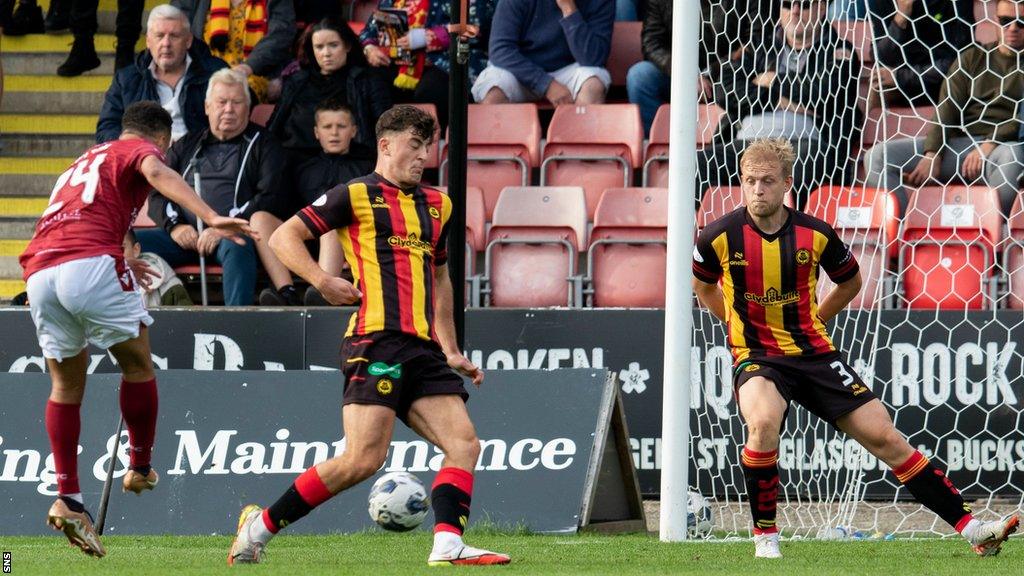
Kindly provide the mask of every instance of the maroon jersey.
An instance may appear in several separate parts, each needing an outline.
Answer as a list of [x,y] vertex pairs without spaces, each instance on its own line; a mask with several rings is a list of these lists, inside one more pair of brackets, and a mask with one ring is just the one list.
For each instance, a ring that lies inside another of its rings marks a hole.
[[155,156],[163,162],[165,157],[154,144],[141,138],[114,141],[94,146],[77,159],[57,180],[50,198],[49,205],[37,223],[33,238],[19,259],[26,280],[35,272],[64,262],[107,254],[115,258],[123,258],[123,239],[152,188],[141,172],[141,164],[146,157]]

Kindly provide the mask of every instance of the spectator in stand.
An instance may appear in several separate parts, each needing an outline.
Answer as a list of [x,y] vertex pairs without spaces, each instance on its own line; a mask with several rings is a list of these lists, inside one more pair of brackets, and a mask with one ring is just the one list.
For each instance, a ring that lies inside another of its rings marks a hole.
[[875,50],[877,62],[872,71],[868,110],[878,106],[882,100],[895,105],[915,105],[936,106],[938,102],[936,98],[947,72],[961,50],[972,43],[973,0],[870,0],[869,4],[873,31],[876,39]]
[[[242,72],[224,69],[211,76],[206,99],[208,128],[190,132],[172,146],[167,155],[167,165],[180,173],[189,182],[193,182],[196,171],[201,176],[201,197],[221,215],[250,219],[252,229],[257,229],[275,216],[279,218],[285,214],[286,202],[282,192],[281,148],[265,130],[249,122],[250,100],[247,79]],[[154,195],[150,200],[150,215],[161,228],[137,231],[137,236],[144,251],[156,253],[174,267],[197,263],[200,252],[223,267],[224,299],[227,306],[252,305],[254,298],[258,253],[264,254],[269,236],[263,236],[257,245],[249,238],[244,245],[222,240],[207,229],[201,235],[197,229],[195,216],[162,196]],[[276,276],[267,268],[278,289],[291,284],[290,274]]]
[[[58,68],[57,73],[62,76],[77,76],[100,65],[93,39],[98,27],[97,13],[99,0],[51,0],[44,23],[45,31],[52,33],[71,29],[75,39],[68,59]],[[141,23],[145,0],[118,0],[115,26],[116,44],[115,71],[129,65],[134,61],[135,49],[142,27]]]
[[36,0],[0,0],[0,30],[7,36],[20,36],[28,34],[40,34],[45,31],[42,11]]
[[234,70],[244,73],[254,94],[260,102],[265,102],[269,83],[293,57],[292,45],[295,35],[295,14],[293,0],[172,0],[173,4],[183,10],[189,17],[193,34],[210,46],[212,53],[228,62]]
[[[329,99],[317,105],[315,111],[315,125],[313,131],[321,150],[319,154],[298,166],[292,179],[297,185],[296,201],[291,208],[293,213],[315,201],[328,190],[371,172],[375,163],[375,149],[356,140],[357,126],[353,110],[339,99]],[[336,232],[331,232],[319,238],[319,252],[318,261],[321,268],[331,275],[340,276],[344,265],[344,254]],[[260,305],[285,305],[290,304],[283,293],[268,288],[261,292],[259,300]],[[325,306],[330,305],[314,287],[310,287],[303,298],[306,305]],[[281,225],[281,220],[275,220],[269,229],[270,233]]]
[[852,143],[858,141],[862,118],[856,103],[858,74],[861,65],[851,44],[839,38],[826,19],[827,3],[821,0],[785,0],[781,5],[779,25],[773,36],[766,36],[760,44],[749,47],[722,68],[722,80],[715,85],[715,101],[725,108],[738,129],[732,142],[721,143],[697,152],[701,184],[733,184],[737,177],[737,159],[748,142],[761,138],[783,138],[791,141],[797,151],[793,190],[797,197],[797,206],[802,206],[811,190],[822,184],[836,181],[847,172],[847,161]]
[[143,100],[157,101],[172,117],[172,139],[177,140],[187,132],[200,131],[207,125],[204,104],[207,83],[213,73],[227,66],[225,62],[213,56],[202,42],[194,42],[185,15],[179,9],[166,4],[155,7],[149,14],[146,33],[147,50],[137,54],[134,64],[117,71],[106,94],[97,125],[96,141],[100,143],[117,139],[121,133],[121,118],[128,105]]
[[857,20],[864,19],[868,13],[868,9],[864,0],[833,0],[829,7],[828,16],[829,20]]
[[1017,195],[1018,183],[1024,170],[1024,151],[1018,135],[1023,123],[1018,115],[1024,95],[1024,70],[1020,65],[1024,44],[1024,3],[1007,0],[999,0],[996,8],[1000,27],[1000,38],[995,44],[971,45],[962,50],[945,77],[940,93],[934,121],[925,138],[893,140],[873,147],[865,158],[868,185],[886,188],[895,192],[902,208],[907,207],[909,196],[904,185],[916,187],[932,183],[944,184],[954,179],[970,184],[978,181],[999,190],[1001,209],[1008,215]]
[[[381,70],[369,67],[359,47],[359,39],[347,24],[333,19],[325,19],[313,25],[305,43],[304,53],[309,63],[300,71],[285,78],[281,97],[268,123],[268,128],[290,155],[289,165],[293,167],[321,152],[321,144],[315,134],[315,110],[321,102],[329,99],[347,102],[354,122],[356,142],[370,146],[374,144],[374,128],[377,120],[392,104],[392,97],[387,78]],[[370,149],[372,154],[376,149],[375,145]]]
[[[634,64],[629,70],[626,78],[629,101],[638,105],[646,134],[649,134],[656,113],[660,105],[669,101],[672,47],[672,0],[650,0],[642,27],[641,37],[644,60]],[[703,48],[708,31],[705,26],[702,30],[699,58],[704,61],[699,64],[702,71],[707,65],[707,52]],[[698,85],[698,91],[702,94],[706,78],[702,75]]]
[[149,285],[136,287],[143,295],[146,308],[151,309],[162,306],[191,306],[193,303],[185,287],[170,265],[158,255],[148,252],[143,252],[134,230],[129,230],[124,239],[124,256],[127,261],[135,259],[144,261],[158,275],[149,277]]
[[611,82],[610,76],[605,67],[610,50],[616,4],[607,0],[502,0],[497,6],[490,41],[490,63],[473,85],[472,94],[477,102],[489,104],[534,101],[545,99],[555,105],[575,103],[581,105],[602,103]]

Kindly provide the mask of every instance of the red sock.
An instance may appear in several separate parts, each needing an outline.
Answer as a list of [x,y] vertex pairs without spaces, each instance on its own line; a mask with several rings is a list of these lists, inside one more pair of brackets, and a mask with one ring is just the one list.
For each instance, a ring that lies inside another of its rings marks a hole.
[[48,399],[45,414],[45,422],[53,455],[59,494],[76,494],[80,492],[77,470],[77,460],[78,442],[81,428],[80,413],[80,404],[67,404],[57,403]]
[[129,434],[130,454],[130,464],[132,468],[150,465],[151,457],[155,436],[158,411],[158,396],[156,378],[143,382],[127,382],[122,380],[120,390],[120,407]]
[[434,532],[449,532],[459,535],[465,530],[469,517],[474,478],[471,472],[453,467],[446,467],[439,471],[432,486],[431,501],[435,517],[435,525]]

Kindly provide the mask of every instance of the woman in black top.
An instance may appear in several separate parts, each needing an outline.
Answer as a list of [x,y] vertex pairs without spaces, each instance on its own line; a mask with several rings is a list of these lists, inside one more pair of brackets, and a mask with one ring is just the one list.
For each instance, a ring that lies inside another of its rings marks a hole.
[[269,129],[289,154],[290,165],[295,166],[320,152],[320,146],[313,133],[315,109],[320,102],[328,99],[345,101],[353,112],[358,130],[355,141],[375,149],[374,127],[379,116],[393,105],[388,79],[378,71],[369,67],[359,46],[359,39],[346,23],[325,19],[313,25],[307,32],[304,48],[305,59],[301,70],[285,79],[281,97],[268,124]]

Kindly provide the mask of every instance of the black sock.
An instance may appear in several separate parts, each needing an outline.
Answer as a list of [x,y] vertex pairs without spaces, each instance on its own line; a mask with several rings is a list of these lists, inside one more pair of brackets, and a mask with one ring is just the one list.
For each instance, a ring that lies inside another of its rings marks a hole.
[[742,452],[741,467],[744,475],[753,523],[753,531],[755,535],[766,533],[774,533],[778,531],[776,523],[777,501],[779,478],[777,460],[777,449],[769,452],[756,452],[745,447]]
[[76,500],[67,496],[60,495],[60,498],[68,507],[72,512],[81,513],[85,512],[84,505]]
[[268,514],[274,526],[278,529],[283,528],[307,515],[313,509],[300,495],[294,484],[273,504],[269,507]]
[[918,450],[907,461],[893,470],[900,482],[906,487],[919,503],[930,509],[959,532],[971,517],[971,509],[949,479],[924,456]]
[[431,502],[435,518],[435,532],[445,531],[461,535],[467,526],[470,513],[472,486],[473,488],[473,476],[470,472],[452,467],[447,467],[440,470],[433,485],[431,495]]
[[148,463],[147,465],[143,465],[137,466],[132,467],[132,470],[144,476],[148,476],[152,468]]

